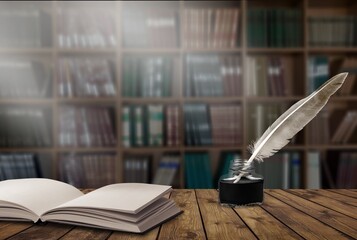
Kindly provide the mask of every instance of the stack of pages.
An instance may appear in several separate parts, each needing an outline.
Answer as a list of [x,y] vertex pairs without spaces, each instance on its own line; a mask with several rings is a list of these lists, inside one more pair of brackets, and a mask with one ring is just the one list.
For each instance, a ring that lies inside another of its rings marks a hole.
[[174,201],[167,198],[168,193],[173,189],[169,186],[157,185],[151,184],[125,183],[109,185],[98,189],[87,194],[83,193],[71,185],[58,181],[47,179],[31,178],[33,179],[26,179],[8,180],[0,182],[0,220],[31,221],[54,222],[70,224],[114,230],[140,233],[144,232],[181,213],[181,210],[176,206]]

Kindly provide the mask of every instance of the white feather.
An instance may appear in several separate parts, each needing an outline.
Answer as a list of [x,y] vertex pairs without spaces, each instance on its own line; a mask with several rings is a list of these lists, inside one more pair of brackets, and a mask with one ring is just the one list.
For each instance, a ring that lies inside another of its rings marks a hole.
[[[272,156],[283,147],[288,144],[291,139],[295,135],[317,115],[326,104],[331,96],[341,87],[348,74],[349,73],[340,73],[329,80],[318,89],[305,98],[299,101],[292,106],[277,119],[264,133],[255,143],[249,146],[249,148],[252,154],[246,163],[249,167],[253,160],[261,161],[265,158]],[[235,182],[239,181],[243,174],[241,173],[236,178]]]

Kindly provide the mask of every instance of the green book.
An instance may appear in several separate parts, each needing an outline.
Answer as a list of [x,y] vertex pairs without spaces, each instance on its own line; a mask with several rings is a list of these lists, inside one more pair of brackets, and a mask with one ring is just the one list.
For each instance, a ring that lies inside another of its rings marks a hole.
[[192,170],[191,159],[191,155],[188,153],[186,153],[185,156],[185,187],[189,189],[195,188],[193,187],[193,183],[192,178],[193,177],[192,172],[193,168]]
[[124,147],[129,147],[131,146],[130,141],[130,110],[128,106],[124,106],[122,112],[122,127],[123,125],[122,132],[122,142]]
[[285,22],[284,15],[284,10],[278,9],[276,9],[275,12],[275,23],[276,33],[275,31],[276,37],[276,42],[275,47],[282,47],[284,46],[283,42],[285,37],[284,30],[284,20]]
[[156,105],[158,106],[153,105],[149,105],[148,107],[149,115],[149,145],[152,146],[162,146],[163,142],[163,106],[161,105]]
[[201,187],[205,189],[212,189],[213,187],[213,182],[211,166],[211,162],[208,154],[206,153],[204,154],[202,154],[203,172],[204,172],[204,182]]

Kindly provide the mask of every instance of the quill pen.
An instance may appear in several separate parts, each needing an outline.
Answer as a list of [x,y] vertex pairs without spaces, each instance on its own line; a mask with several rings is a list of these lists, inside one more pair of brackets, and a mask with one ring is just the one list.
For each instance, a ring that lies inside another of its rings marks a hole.
[[296,134],[315,117],[326,104],[331,96],[341,87],[348,74],[349,73],[341,73],[336,75],[330,79],[308,96],[294,104],[277,119],[263,134],[255,143],[251,144],[248,148],[251,153],[250,158],[244,162],[244,166],[236,173],[234,177],[228,178],[225,180],[234,180],[234,184],[244,176],[250,179],[254,179],[247,170],[253,165],[253,160],[256,160],[261,163],[263,159],[273,155],[286,145],[288,144],[292,137]]

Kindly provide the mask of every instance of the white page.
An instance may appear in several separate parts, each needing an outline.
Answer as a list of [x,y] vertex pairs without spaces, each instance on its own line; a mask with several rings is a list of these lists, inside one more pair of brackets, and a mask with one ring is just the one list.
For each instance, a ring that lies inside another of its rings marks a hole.
[[119,184],[114,184],[103,187],[87,194],[80,198],[78,198],[63,204],[56,209],[69,207],[74,208],[78,207],[81,208],[91,208],[112,210],[117,211],[134,214],[138,212],[153,202],[158,199],[172,190],[171,186],[157,185],[152,184],[130,183],[123,183]]
[[17,204],[23,206],[28,209],[34,212],[37,216],[41,216],[45,212],[59,205],[71,200],[79,197],[83,195],[83,193],[74,187],[68,184],[61,182],[49,179],[35,178],[30,178],[28,179],[21,179],[1,181],[0,184],[0,201],[5,201]]

